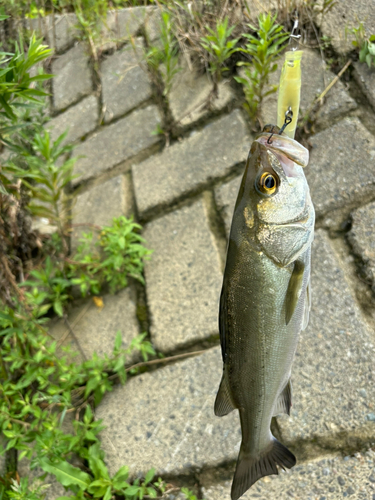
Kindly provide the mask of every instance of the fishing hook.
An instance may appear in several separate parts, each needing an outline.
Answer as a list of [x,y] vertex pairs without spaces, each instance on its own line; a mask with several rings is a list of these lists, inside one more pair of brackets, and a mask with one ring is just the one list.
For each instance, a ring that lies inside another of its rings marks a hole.
[[272,143],[270,141],[274,133],[273,131],[275,127],[273,125],[270,133],[271,134],[267,140],[267,143],[270,144]]
[[[286,112],[285,115],[285,120],[283,125],[281,129],[279,130],[278,134],[281,135],[287,126],[292,122],[293,116],[293,111],[292,111],[291,107],[289,107]],[[273,129],[274,131],[274,127],[272,127],[269,138],[267,139],[267,143],[270,144],[271,144],[271,139],[274,134]]]

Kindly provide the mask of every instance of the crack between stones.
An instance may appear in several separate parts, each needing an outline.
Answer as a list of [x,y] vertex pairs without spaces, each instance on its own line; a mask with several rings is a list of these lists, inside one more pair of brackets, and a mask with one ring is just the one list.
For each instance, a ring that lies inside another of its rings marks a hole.
[[342,237],[330,238],[330,244],[344,276],[352,297],[358,308],[363,314],[362,318],[370,331],[375,332],[375,316],[374,312],[375,308],[375,304],[374,295],[370,286],[362,280],[360,278],[360,270],[358,267],[359,257],[354,254],[351,246],[347,239],[346,233]]
[[214,193],[211,189],[203,192],[203,196],[202,196],[205,209],[207,214],[209,225],[210,230],[215,242],[216,249],[220,260],[220,266],[222,273],[224,271],[226,256],[227,241],[224,221],[216,204]]
[[[333,457],[343,457],[353,455],[358,452],[364,452],[373,447],[375,443],[375,435],[374,426],[370,424],[356,430],[341,431],[333,434],[327,437],[315,437],[306,440],[302,439],[289,442],[282,440],[283,444],[289,448],[297,457],[297,466],[310,462]],[[192,472],[193,477],[198,473],[198,484],[202,495],[202,487],[200,475],[204,473],[209,477],[210,473],[220,477],[223,481],[232,480],[235,466],[237,460],[224,461],[215,466],[204,466]],[[216,484],[215,480],[206,484],[209,486]],[[168,477],[173,481],[173,474]]]
[[329,208],[318,212],[316,218],[315,228],[318,229],[322,228],[330,230],[332,228],[324,222],[326,218],[331,216],[339,221],[335,228],[337,231],[337,226],[345,225],[350,217],[350,213],[355,209],[368,204],[375,200],[375,183],[364,188],[365,192],[361,191],[362,192],[357,194],[354,196],[359,198],[348,202],[349,201],[344,200],[337,206],[333,208]]
[[85,192],[94,187],[118,175],[128,173],[131,169],[132,164],[139,163],[147,159],[160,151],[160,141],[154,144],[125,160],[120,162],[114,166],[98,175],[84,179],[76,183],[73,187],[73,194],[75,194],[79,191],[80,194]]
[[173,201],[158,204],[140,214],[140,222],[144,224],[156,220],[173,211],[195,201],[194,199],[206,191],[230,180],[243,171],[245,163],[243,161],[235,164],[231,167],[229,172],[223,176],[214,177],[209,179],[206,181],[199,184],[190,190],[172,200]]
[[358,83],[355,76],[353,76],[353,69],[351,75],[351,79],[349,82],[348,91],[350,95],[356,102],[358,106],[357,114],[359,119],[364,126],[371,134],[375,135],[375,111],[373,108],[371,103],[364,92],[361,87]]

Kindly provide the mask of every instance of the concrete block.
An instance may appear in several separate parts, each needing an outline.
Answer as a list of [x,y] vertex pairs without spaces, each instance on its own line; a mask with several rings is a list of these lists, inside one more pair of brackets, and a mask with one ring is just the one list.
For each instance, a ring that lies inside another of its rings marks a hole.
[[108,126],[101,128],[86,141],[79,145],[75,150],[75,155],[81,155],[85,156],[77,161],[74,168],[74,173],[81,176],[74,182],[77,183],[100,174],[124,161],[129,159],[138,153],[158,142],[159,138],[155,135],[151,135],[160,121],[160,116],[156,106],[152,105],[134,112],[122,119]]
[[218,302],[222,278],[219,257],[209,226],[207,214],[201,199],[192,206],[182,208],[150,223],[143,232],[148,247],[154,249],[150,261],[146,262],[145,271],[147,294],[151,316],[151,337],[156,347],[162,351],[171,351],[184,345],[204,339],[218,332]]
[[202,185],[227,174],[238,163],[246,160],[251,141],[244,119],[239,111],[235,110],[230,115],[220,118],[204,127],[202,131],[192,132],[189,137],[177,143],[139,164],[132,167],[136,199],[139,212],[143,215],[155,207],[168,204]]

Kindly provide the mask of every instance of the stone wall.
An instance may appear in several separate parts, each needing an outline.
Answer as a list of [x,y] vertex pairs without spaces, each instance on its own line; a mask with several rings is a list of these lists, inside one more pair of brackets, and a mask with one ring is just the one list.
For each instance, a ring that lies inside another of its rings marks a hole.
[[[84,354],[111,352],[116,330],[121,330],[127,344],[140,330],[136,301],[146,300],[150,338],[156,349],[165,354],[202,349],[206,352],[135,377],[105,396],[95,413],[107,427],[101,436],[111,474],[126,463],[133,474],[143,474],[151,467],[169,477],[186,476],[206,500],[229,499],[230,485],[241,437],[237,411],[219,420],[212,410],[222,371],[217,325],[218,303],[229,227],[239,183],[252,138],[236,82],[223,82],[213,111],[200,106],[211,90],[209,78],[190,73],[186,67],[177,77],[169,98],[170,112],[181,125],[180,137],[165,147],[159,135],[152,135],[164,115],[149,78],[126,37],[132,34],[140,47],[143,43],[141,27],[157,40],[157,8],[131,8],[110,14],[107,28],[116,34],[116,44],[101,58],[98,72],[94,73],[87,47],[75,41],[72,14],[58,18],[54,38],[49,39],[59,55],[52,62],[53,78],[50,127],[55,137],[69,126],[68,139],[77,144],[74,154],[80,157],[75,166],[76,202],[73,209],[73,224],[108,224],[114,216],[134,214],[144,225],[143,235],[154,252],[145,269],[145,286],[141,293],[130,288],[114,296],[103,296],[104,306],[100,312],[90,303],[72,308],[71,321]],[[302,334],[292,372],[294,399],[290,418],[278,417],[274,431],[297,456],[298,465],[290,472],[262,479],[242,498],[247,499],[340,499],[346,496],[375,500],[375,453],[369,449],[375,443],[375,339],[373,297],[375,258],[375,129],[368,117],[374,118],[374,71],[355,63],[349,85],[338,82],[329,93],[317,119],[316,134],[311,137],[311,160],[306,172],[317,214],[316,237],[313,246],[312,281],[312,308],[309,327]],[[322,66],[319,53],[306,49],[303,68],[302,111],[307,109],[334,76]],[[335,26],[335,15],[345,2],[341,2],[322,25],[323,33],[330,35]],[[264,109],[265,120],[274,121],[277,103],[272,96]],[[65,334],[64,328],[57,324],[51,332],[58,338]],[[73,248],[80,234],[78,225],[72,235]],[[361,2],[369,16],[373,16],[369,3]],[[65,342],[75,342],[69,335]]]

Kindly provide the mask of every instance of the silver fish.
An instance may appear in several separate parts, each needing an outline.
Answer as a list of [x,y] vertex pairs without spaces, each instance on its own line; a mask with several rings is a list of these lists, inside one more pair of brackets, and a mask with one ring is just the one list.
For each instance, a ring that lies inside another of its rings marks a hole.
[[277,465],[290,468],[296,464],[295,456],[271,434],[271,418],[281,413],[290,413],[291,401],[291,370],[300,332],[307,327],[310,305],[310,258],[314,229],[315,215],[303,169],[308,164],[308,151],[295,140],[275,134],[268,144],[270,134],[265,132],[258,135],[252,144],[236,203],[232,222],[220,303],[219,324],[223,363],[223,374],[214,408],[216,416],[223,416],[235,409],[239,409],[242,434],[242,441],[231,491],[231,500],[237,500],[261,477],[278,473]]

